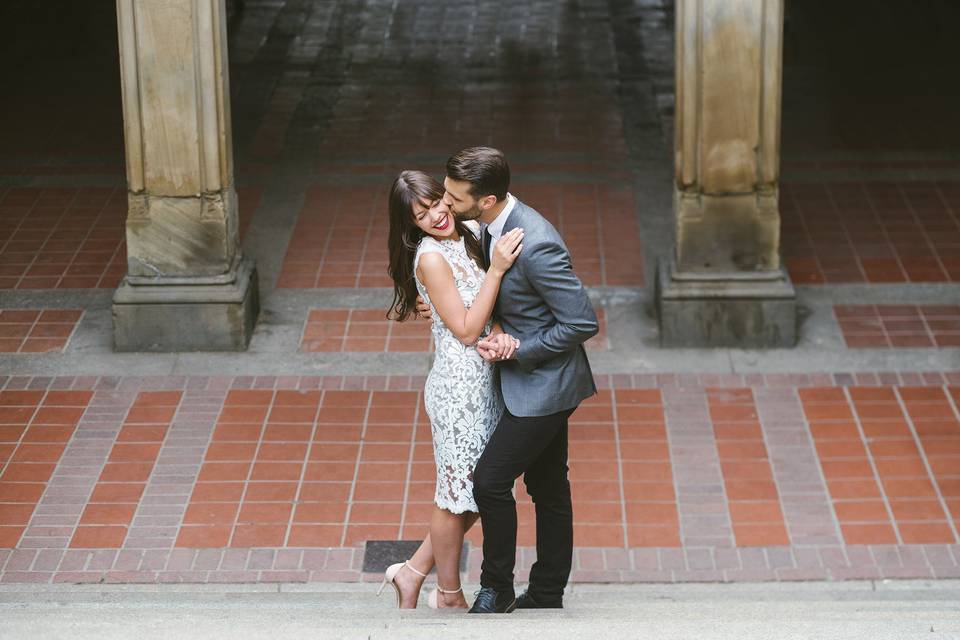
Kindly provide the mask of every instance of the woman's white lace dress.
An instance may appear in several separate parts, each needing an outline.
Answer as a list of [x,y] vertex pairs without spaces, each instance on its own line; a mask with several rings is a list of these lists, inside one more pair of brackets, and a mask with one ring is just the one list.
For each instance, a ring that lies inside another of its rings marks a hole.
[[[425,384],[424,399],[427,413],[431,421],[437,474],[435,501],[438,506],[455,513],[478,510],[473,494],[473,471],[501,415],[503,408],[499,395],[494,388],[494,367],[480,356],[475,347],[462,344],[444,324],[432,303],[422,282],[416,278],[418,292],[430,305],[433,315],[432,331],[435,349],[435,359]],[[468,255],[463,240],[438,240],[426,235],[421,241],[413,264],[416,271],[421,255],[428,252],[439,252],[449,264],[453,272],[457,288],[466,308],[472,306],[486,274]],[[490,330],[488,322],[484,334]]]

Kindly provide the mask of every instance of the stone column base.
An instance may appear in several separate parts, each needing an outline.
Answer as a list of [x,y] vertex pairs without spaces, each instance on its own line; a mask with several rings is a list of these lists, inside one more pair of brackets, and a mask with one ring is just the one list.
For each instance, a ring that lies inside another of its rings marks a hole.
[[171,282],[156,278],[150,284],[142,283],[142,278],[124,278],[113,297],[114,346],[117,351],[175,352],[182,351],[241,351],[246,349],[252,335],[259,309],[259,298],[257,272],[253,260],[245,257],[237,264],[234,277],[227,282],[205,279],[189,285],[187,278],[176,278]]
[[795,346],[797,337],[796,293],[785,270],[771,272],[695,273],[676,271],[675,261],[671,260],[658,263],[655,294],[661,347],[787,348]]

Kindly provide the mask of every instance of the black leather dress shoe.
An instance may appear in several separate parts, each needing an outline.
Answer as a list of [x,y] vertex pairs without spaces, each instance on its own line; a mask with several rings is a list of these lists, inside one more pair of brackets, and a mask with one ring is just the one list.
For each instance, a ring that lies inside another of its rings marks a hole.
[[517,606],[517,601],[513,591],[505,591],[499,592],[491,587],[483,587],[477,592],[475,600],[468,613],[511,613]]
[[518,609],[535,609],[558,608],[563,608],[562,600],[562,596],[558,597],[554,597],[534,596],[530,594],[529,590],[526,590],[518,596],[516,601]]

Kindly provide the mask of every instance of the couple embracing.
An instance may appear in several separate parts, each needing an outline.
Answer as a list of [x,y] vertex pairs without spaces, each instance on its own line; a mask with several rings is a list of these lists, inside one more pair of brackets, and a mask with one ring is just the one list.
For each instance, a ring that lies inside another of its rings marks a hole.
[[[568,419],[582,400],[596,392],[583,343],[598,332],[597,319],[584,288],[573,271],[569,253],[558,231],[542,216],[509,193],[510,170],[502,152],[488,147],[471,147],[449,158],[443,186],[425,172],[403,171],[395,181],[390,194],[389,270],[396,290],[391,315],[399,321],[417,314],[431,318],[436,357],[425,384],[424,401],[431,424],[437,473],[435,504],[427,537],[409,561],[388,567],[383,584],[394,586],[400,608],[415,608],[423,581],[435,565],[438,585],[427,598],[431,608],[467,608],[461,586],[459,564],[464,535],[480,518],[483,534],[481,585],[469,613],[508,613],[516,608],[559,608],[571,568],[573,543],[571,494],[567,475]],[[535,505],[537,561],[531,568],[528,589],[517,598],[513,585],[517,530],[516,504],[511,490],[521,474]]]

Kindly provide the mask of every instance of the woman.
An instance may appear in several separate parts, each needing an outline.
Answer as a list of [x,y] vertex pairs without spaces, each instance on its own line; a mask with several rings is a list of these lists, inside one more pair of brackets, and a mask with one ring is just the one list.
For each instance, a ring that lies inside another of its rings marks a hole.
[[490,322],[502,277],[522,250],[522,229],[516,229],[502,236],[493,250],[489,271],[483,273],[478,223],[458,221],[442,199],[444,188],[429,175],[416,171],[403,171],[395,181],[390,193],[389,272],[394,282],[394,301],[387,316],[402,322],[414,313],[418,292],[430,306],[434,316],[432,327],[436,355],[425,385],[424,402],[431,422],[438,476],[429,533],[414,555],[407,562],[389,566],[378,594],[388,582],[395,588],[400,608],[415,608],[423,581],[435,564],[437,569],[437,588],[430,594],[428,602],[433,608],[467,608],[460,583],[459,564],[464,535],[478,519],[472,480],[473,469],[503,411],[501,401],[493,386],[493,368],[475,351],[478,338],[497,332],[498,356],[511,357],[517,345]]

